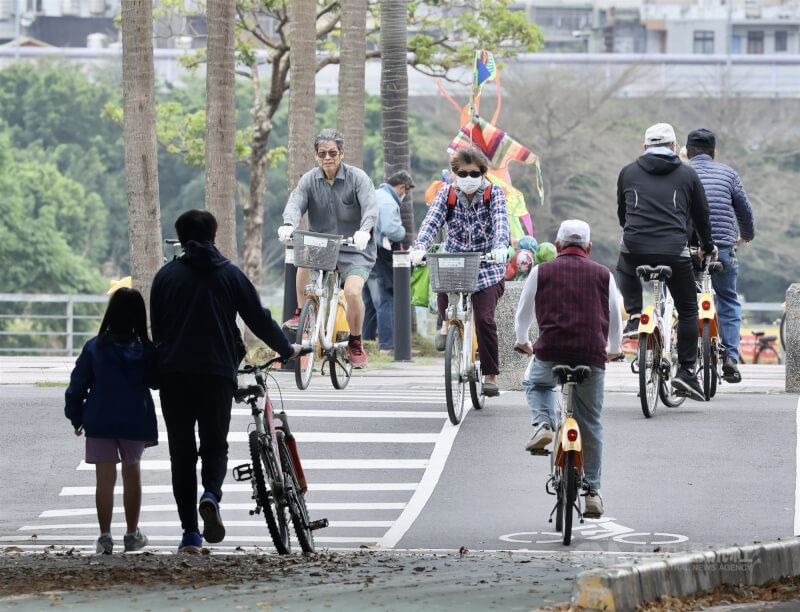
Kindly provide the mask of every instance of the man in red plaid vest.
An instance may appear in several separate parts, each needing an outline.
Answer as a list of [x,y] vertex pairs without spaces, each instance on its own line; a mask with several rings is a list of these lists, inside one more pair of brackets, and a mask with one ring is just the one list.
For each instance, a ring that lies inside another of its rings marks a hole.
[[[573,413],[581,428],[583,438],[585,482],[589,486],[584,509],[587,515],[600,516],[604,510],[600,491],[603,433],[600,419],[603,401],[605,363],[621,353],[622,327],[618,293],[614,277],[608,268],[588,258],[591,248],[589,225],[582,220],[567,220],[560,225],[555,245],[559,255],[555,259],[537,266],[531,271],[521,295],[515,322],[517,348],[529,355],[535,355],[528,366],[523,383],[532,415],[533,435],[525,447],[527,451],[544,449],[552,441],[555,421],[554,390],[557,383],[551,372],[553,366],[561,364],[590,366],[592,375],[575,387]],[[535,313],[540,335],[533,347],[528,340],[528,332]]]

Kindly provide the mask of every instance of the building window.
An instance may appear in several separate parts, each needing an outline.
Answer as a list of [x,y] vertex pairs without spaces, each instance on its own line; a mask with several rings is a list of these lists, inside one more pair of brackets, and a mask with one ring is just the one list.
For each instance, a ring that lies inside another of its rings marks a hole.
[[787,51],[788,47],[788,35],[787,31],[775,31],[775,52],[783,52]]
[[714,31],[694,31],[694,54],[714,54]]
[[747,54],[764,54],[764,35],[763,31],[750,31],[747,35]]

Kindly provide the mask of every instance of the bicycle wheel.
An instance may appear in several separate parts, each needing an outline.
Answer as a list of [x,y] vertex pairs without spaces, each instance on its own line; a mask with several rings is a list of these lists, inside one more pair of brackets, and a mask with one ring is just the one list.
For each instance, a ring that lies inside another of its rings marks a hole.
[[330,375],[332,383],[335,389],[340,390],[345,388],[348,384],[350,380],[352,371],[352,365],[349,361],[346,347],[335,349],[334,357],[329,358],[328,363],[329,363]]
[[299,362],[295,370],[295,378],[298,389],[303,390],[307,389],[310,383],[314,367],[316,356],[316,350],[317,340],[314,336],[317,312],[317,303],[311,299],[307,299],[303,307],[300,315],[296,338],[296,343],[301,345],[305,344],[313,347],[312,352],[299,358]]
[[660,383],[659,366],[661,352],[660,343],[654,334],[640,334],[639,338],[638,355],[639,389],[640,401],[643,414],[647,419],[655,415],[658,399],[658,388]]
[[782,362],[780,355],[772,345],[766,345],[758,348],[755,357],[755,363],[757,364],[761,363],[763,359],[771,363],[781,364]]
[[711,369],[709,393],[709,397],[712,398],[715,396],[719,379],[720,356],[719,341],[718,337],[711,340]]
[[[686,396],[677,394],[675,388],[666,380],[660,377],[659,392],[660,397],[665,406],[672,407],[676,407],[681,405],[686,400]],[[670,380],[674,379],[679,367],[677,360],[677,321],[673,324],[670,344],[672,352],[672,357],[670,365]]]
[[555,529],[557,533],[562,533],[563,529],[563,511],[565,495],[564,478],[564,474],[562,473],[559,481],[556,487],[556,522]]
[[563,524],[562,541],[564,545],[569,545],[571,541],[571,537],[574,505],[577,495],[577,482],[575,466],[575,457],[576,451],[568,451],[565,457],[564,476],[563,480],[564,488],[564,492],[562,504],[563,514]]
[[478,410],[482,409],[484,405],[486,397],[482,392],[483,380],[483,376],[480,367],[480,361],[475,361],[475,380],[469,380],[469,388],[472,404],[475,409]]
[[273,511],[273,501],[267,482],[267,478],[273,469],[268,459],[269,450],[259,435],[257,431],[251,431],[249,435],[249,446],[253,469],[253,478],[255,482],[254,496],[264,515],[271,538],[279,554],[288,554],[290,550],[290,536],[285,514],[276,504],[275,509],[277,513]]
[[445,390],[448,415],[452,424],[457,425],[461,420],[463,412],[465,384],[461,379],[460,367],[462,348],[462,331],[458,325],[451,325],[448,331],[445,352]]
[[698,354],[699,363],[697,369],[697,374],[702,380],[703,393],[706,401],[710,401],[711,377],[711,353],[710,326],[707,321],[701,321],[702,332]]
[[278,443],[285,482],[287,487],[286,496],[288,503],[288,509],[298,542],[303,552],[314,552],[314,544],[313,533],[309,525],[310,523],[306,503],[296,473],[292,457],[285,442],[283,432],[278,432]]

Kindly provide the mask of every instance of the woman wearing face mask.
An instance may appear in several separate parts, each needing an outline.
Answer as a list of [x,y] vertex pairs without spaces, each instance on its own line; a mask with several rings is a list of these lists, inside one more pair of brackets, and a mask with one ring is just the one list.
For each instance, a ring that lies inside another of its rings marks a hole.
[[[443,252],[479,252],[491,255],[492,261],[481,263],[477,291],[472,296],[478,345],[481,358],[481,368],[485,376],[483,390],[488,397],[500,394],[495,378],[499,374],[497,332],[494,316],[497,303],[504,291],[504,270],[508,255],[509,227],[505,197],[502,189],[484,178],[489,166],[487,158],[479,149],[458,149],[452,158],[450,165],[455,181],[454,186],[446,185],[438,191],[426,215],[410,253],[411,265],[419,265],[438,232],[447,223]],[[445,323],[441,334],[448,333],[445,311],[448,303],[448,294],[437,294],[438,310]],[[448,199],[452,188],[456,194],[453,207],[448,207]],[[490,190],[490,198],[484,198],[485,190]]]

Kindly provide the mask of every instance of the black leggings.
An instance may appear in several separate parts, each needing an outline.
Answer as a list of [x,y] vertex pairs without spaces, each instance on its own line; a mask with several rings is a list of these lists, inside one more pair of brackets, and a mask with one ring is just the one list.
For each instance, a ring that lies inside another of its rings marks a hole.
[[699,320],[695,280],[691,258],[665,255],[620,253],[616,269],[617,282],[624,301],[625,308],[629,315],[642,313],[642,287],[640,279],[636,274],[636,267],[640,265],[665,265],[672,267],[672,275],[666,282],[675,304],[678,314],[678,361],[684,368],[693,370],[697,357]]
[[[232,379],[217,376],[200,374],[177,373],[164,376],[159,381],[162,410],[167,430],[172,476],[172,488],[183,530],[199,532],[197,508],[198,499],[196,467],[198,454],[202,461],[201,478],[204,490],[213,493],[219,501],[222,497],[222,485],[227,472],[228,454],[227,438],[230,424],[233,392],[235,387]],[[200,444],[198,452],[195,436],[195,422],[197,427]]]

